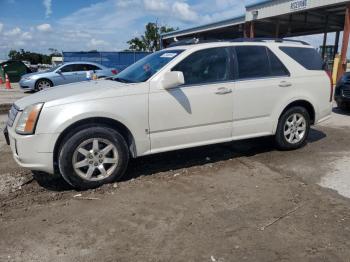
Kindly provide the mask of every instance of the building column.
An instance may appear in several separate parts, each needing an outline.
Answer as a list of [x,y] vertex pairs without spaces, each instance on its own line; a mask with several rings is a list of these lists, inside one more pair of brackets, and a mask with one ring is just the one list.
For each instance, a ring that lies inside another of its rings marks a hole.
[[325,60],[326,48],[327,41],[328,31],[328,15],[326,18],[324,32],[323,42],[322,51],[322,59]]
[[278,19],[276,23],[275,34],[275,38],[279,38],[280,27],[280,23]]
[[341,61],[340,62],[340,67],[339,67],[337,79],[338,79],[343,75],[346,70],[347,64],[347,53],[349,41],[350,27],[350,5],[347,5],[346,9],[344,25],[344,31],[343,36],[342,47],[340,57]]
[[244,23],[243,30],[243,36],[244,38],[248,38],[249,33],[248,32],[248,23],[246,23],[248,22]]
[[250,22],[246,22],[244,25],[244,38],[253,38],[255,37],[255,33],[254,22],[252,21]]
[[254,23],[252,20],[250,23],[250,38],[254,38],[255,36],[255,28]]
[[339,47],[339,43],[340,31],[338,31],[336,32],[335,41],[334,47],[333,60],[338,52]]

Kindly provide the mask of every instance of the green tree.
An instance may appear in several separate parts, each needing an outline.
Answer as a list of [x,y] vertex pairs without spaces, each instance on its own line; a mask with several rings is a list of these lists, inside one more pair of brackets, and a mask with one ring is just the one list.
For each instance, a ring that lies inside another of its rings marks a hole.
[[129,45],[129,50],[138,51],[144,51],[153,52],[159,50],[160,50],[160,38],[161,34],[177,30],[171,27],[161,26],[159,27],[157,23],[148,23],[146,26],[144,34],[140,38],[136,37],[132,39],[127,42]]
[[10,50],[8,56],[11,60],[29,61],[32,64],[51,64],[51,60],[52,56],[63,56],[55,49],[50,48],[49,51],[52,53],[49,55],[26,51],[23,49],[18,50],[20,51],[14,50]]

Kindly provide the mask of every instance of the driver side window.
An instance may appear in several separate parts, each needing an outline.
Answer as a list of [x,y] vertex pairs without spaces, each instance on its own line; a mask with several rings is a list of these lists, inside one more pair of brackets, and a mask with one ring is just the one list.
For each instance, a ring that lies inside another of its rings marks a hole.
[[209,49],[201,50],[194,53],[190,55],[174,67],[171,71],[179,71],[183,72],[185,80],[185,85],[191,85],[211,83],[217,82],[226,81],[231,79],[232,74],[230,74],[230,52],[228,48],[211,48]]
[[60,70],[62,73],[69,72],[73,72],[74,70],[74,65],[73,64],[71,65],[67,65],[61,68]]

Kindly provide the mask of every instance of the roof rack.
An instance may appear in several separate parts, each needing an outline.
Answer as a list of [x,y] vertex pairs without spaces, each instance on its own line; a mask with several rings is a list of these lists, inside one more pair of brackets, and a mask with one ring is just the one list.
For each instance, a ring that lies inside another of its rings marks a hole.
[[198,38],[193,38],[181,40],[179,42],[175,37],[175,42],[171,43],[168,47],[182,46],[185,45],[192,45],[204,43],[226,42],[258,42],[273,41],[279,43],[288,42],[299,43],[303,45],[307,45],[309,46],[310,44],[306,42],[301,40],[288,39],[276,38],[272,38],[263,37],[259,38],[246,38],[226,39],[218,39],[202,40]]
[[229,41],[234,42],[256,42],[273,41],[279,43],[288,42],[299,43],[305,45],[310,45],[310,44],[306,42],[301,40],[287,39],[279,38],[275,38],[262,37],[258,38],[239,38],[231,40]]

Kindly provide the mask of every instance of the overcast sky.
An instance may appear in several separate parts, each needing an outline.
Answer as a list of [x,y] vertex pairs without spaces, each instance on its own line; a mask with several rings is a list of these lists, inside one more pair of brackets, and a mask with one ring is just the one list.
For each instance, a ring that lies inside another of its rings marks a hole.
[[[143,33],[145,23],[158,21],[158,23],[182,29],[238,16],[244,14],[244,4],[258,2],[262,0],[125,0],[4,0],[0,0],[0,59],[6,59],[9,50],[22,48],[26,50],[48,53],[48,48],[55,48],[59,50],[72,51],[90,50],[95,49],[112,51],[125,49],[127,46],[126,41]],[[313,36],[307,39],[317,46],[322,42],[320,36]]]

